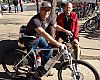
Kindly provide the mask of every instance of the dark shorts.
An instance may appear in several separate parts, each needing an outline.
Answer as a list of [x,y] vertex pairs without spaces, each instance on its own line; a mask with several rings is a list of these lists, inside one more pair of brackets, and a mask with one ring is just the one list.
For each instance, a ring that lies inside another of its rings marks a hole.
[[[60,31],[59,34],[59,38],[61,38],[64,42],[68,42],[68,35],[65,33]],[[70,38],[71,43],[73,40],[73,38]]]

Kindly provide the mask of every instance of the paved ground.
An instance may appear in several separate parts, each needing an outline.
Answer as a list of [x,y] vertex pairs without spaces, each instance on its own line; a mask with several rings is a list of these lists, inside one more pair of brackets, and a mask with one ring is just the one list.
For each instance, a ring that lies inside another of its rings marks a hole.
[[[35,14],[36,14],[36,11],[27,11],[16,13],[15,14],[13,10],[12,13],[4,12],[4,15],[0,17],[0,40],[8,40],[8,39],[12,40],[16,40],[18,37],[19,29],[21,25],[23,25],[27,24],[27,23],[31,17]],[[89,36],[85,36],[89,33],[85,33],[83,32],[85,31],[81,32],[79,36],[80,36],[80,41],[81,51],[81,55],[82,59],[88,62],[94,66],[99,73],[100,75],[100,40],[99,38],[93,39],[94,38],[89,38]],[[57,72],[54,67],[53,72],[56,74],[52,77],[49,77],[48,80],[54,79],[52,80],[57,80]],[[3,73],[4,71],[2,68],[2,66],[0,66],[0,73]],[[84,23],[84,21],[79,21],[80,24]],[[2,78],[1,74],[0,77]]]

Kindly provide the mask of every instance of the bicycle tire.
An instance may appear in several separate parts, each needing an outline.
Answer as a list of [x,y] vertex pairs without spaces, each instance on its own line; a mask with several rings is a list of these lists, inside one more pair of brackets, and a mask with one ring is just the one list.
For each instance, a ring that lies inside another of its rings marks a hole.
[[[23,64],[22,63],[17,67],[18,70],[16,70],[13,68],[14,66],[16,64],[16,62],[19,62],[20,59],[22,59],[22,57],[24,57],[27,54],[21,51],[18,51],[16,49],[11,49],[5,52],[4,56],[3,56],[3,63],[2,63],[3,68],[7,74],[10,76],[11,78],[16,79],[17,78],[17,79],[20,79],[22,73],[24,76],[23,77],[26,75],[27,72],[29,71],[26,68],[30,66],[31,67],[32,66],[32,60],[31,59],[30,56],[28,56],[26,57],[26,60],[28,60],[27,63]],[[22,71],[21,71],[22,68]],[[25,70],[25,73],[24,70]],[[23,61],[24,62],[24,61]],[[23,72],[22,72],[23,71]],[[20,76],[19,76],[20,75]]]
[[[91,65],[90,64],[84,61],[80,61],[80,60],[73,60],[72,62],[79,65],[78,66],[81,66],[79,68],[81,67],[80,74],[82,74],[80,75],[81,78],[79,80],[100,80],[99,78],[99,75],[95,68]],[[69,62],[67,61],[63,63],[63,64],[60,66],[60,68],[58,69],[58,80],[72,80],[72,74],[70,68],[68,66],[69,65]],[[91,71],[88,74],[87,71]],[[68,74],[68,71],[71,74],[67,75]],[[67,70],[66,74],[64,71]],[[86,71],[86,74],[85,74],[85,71]],[[84,72],[82,73],[82,71]],[[85,69],[83,70],[83,69]],[[64,75],[66,75],[64,76]],[[83,68],[82,68],[83,67]],[[88,70],[87,70],[88,69]],[[65,77],[66,77],[66,78]],[[64,78],[65,78],[65,79]],[[88,79],[87,78],[88,78]],[[90,79],[89,78],[90,78]]]
[[84,31],[87,32],[91,32],[97,29],[98,25],[98,22],[94,19],[97,17],[94,17],[90,19],[84,23]]

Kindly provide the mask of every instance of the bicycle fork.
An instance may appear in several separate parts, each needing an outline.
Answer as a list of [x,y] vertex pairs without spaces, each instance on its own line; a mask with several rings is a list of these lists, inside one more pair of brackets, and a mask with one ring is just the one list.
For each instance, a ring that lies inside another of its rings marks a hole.
[[69,54],[70,59],[69,62],[69,66],[72,72],[72,74],[73,80],[79,80],[80,78],[79,72],[78,69],[78,65],[74,63],[73,62],[73,57],[72,59],[71,54]]
[[73,80],[80,80],[79,70],[78,72],[77,70],[77,66],[78,65],[74,64],[71,66],[73,67],[72,74]]

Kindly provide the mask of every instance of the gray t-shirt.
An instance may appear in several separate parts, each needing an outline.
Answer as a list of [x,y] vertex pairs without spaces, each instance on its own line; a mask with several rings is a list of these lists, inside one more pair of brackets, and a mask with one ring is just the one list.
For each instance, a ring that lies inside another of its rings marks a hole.
[[26,34],[30,36],[36,36],[36,37],[40,35],[40,34],[37,33],[39,32],[36,32],[35,28],[41,27],[45,30],[49,27],[54,25],[56,21],[50,17],[48,17],[45,21],[41,20],[40,15],[40,13],[31,18],[27,25],[25,33]]

